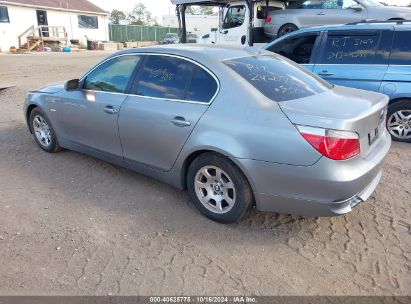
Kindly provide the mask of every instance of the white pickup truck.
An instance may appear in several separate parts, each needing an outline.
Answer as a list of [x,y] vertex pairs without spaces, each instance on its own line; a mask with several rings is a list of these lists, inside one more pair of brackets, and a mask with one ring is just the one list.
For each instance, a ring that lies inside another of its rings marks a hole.
[[271,39],[264,34],[264,26],[268,12],[275,10],[284,9],[286,2],[279,0],[216,0],[212,1],[186,0],[170,0],[173,4],[177,5],[177,11],[180,16],[180,26],[182,30],[182,42],[184,42],[184,33],[186,32],[185,19],[185,7],[189,5],[210,5],[220,7],[219,13],[220,17],[219,27],[217,31],[211,32],[204,42],[216,44],[245,45],[265,44]]

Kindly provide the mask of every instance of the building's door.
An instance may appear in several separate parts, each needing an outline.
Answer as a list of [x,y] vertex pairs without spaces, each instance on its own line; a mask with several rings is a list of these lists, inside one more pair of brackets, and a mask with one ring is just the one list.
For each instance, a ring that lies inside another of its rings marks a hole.
[[[42,10],[36,10],[38,26],[40,27],[43,26],[48,26],[47,13],[46,11]],[[39,29],[39,34],[43,36],[44,37],[49,37],[49,32],[48,28],[44,27]]]

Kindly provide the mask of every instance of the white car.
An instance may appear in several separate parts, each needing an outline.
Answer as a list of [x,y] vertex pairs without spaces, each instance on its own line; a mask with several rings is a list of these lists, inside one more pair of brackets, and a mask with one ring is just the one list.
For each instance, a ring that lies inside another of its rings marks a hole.
[[339,24],[343,24],[368,20],[384,21],[389,20],[411,20],[411,8],[386,6],[380,3],[376,0],[300,0],[290,5],[287,9],[281,10],[273,10],[268,14],[264,28],[264,32],[266,36],[273,38],[281,36],[299,29],[316,26]]

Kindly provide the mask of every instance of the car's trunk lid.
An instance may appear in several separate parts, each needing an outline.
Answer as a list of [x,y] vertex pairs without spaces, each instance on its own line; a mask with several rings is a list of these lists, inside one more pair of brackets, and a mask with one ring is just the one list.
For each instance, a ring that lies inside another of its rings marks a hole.
[[335,86],[333,89],[326,92],[308,97],[280,102],[280,107],[293,124],[315,127],[337,130],[350,131],[358,133],[360,138],[361,157],[366,157],[380,139],[385,127],[386,109],[388,102],[388,97],[381,94],[367,91]]

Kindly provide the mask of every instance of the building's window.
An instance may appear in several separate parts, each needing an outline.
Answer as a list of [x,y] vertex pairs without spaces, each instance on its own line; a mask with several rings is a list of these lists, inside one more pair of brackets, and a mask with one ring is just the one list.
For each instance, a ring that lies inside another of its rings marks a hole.
[[6,6],[0,6],[0,22],[3,23],[8,23],[10,22],[8,12],[8,10]]
[[97,16],[79,15],[78,16],[79,27],[81,28],[96,29],[98,29],[98,20]]

